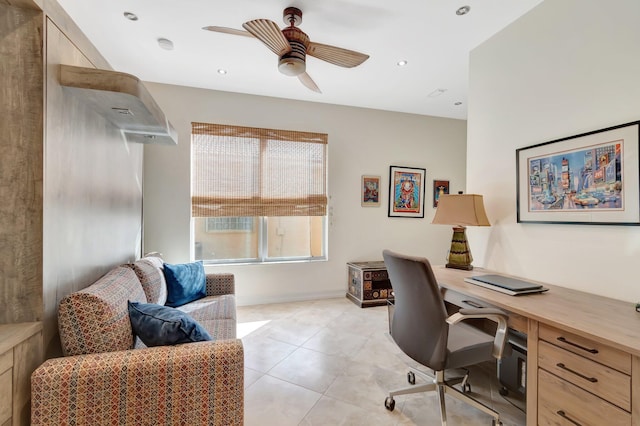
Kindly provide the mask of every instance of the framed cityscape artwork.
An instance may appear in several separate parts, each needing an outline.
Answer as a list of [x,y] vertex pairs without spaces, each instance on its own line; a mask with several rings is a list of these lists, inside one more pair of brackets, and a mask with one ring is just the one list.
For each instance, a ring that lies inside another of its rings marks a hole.
[[380,176],[363,175],[361,181],[361,205],[364,207],[376,207],[380,205]]
[[433,180],[433,207],[437,209],[439,197],[442,195],[449,194],[449,180]]
[[389,199],[389,204],[388,217],[399,217],[424,218],[424,210],[425,178],[426,170],[422,168],[418,168],[394,166],[390,166]]
[[636,121],[522,148],[516,150],[517,197],[517,222],[616,225],[640,225],[640,121]]

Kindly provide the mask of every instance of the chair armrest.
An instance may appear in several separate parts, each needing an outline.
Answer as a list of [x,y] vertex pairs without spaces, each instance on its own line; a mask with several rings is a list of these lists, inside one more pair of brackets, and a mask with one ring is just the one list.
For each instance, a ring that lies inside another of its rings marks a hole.
[[235,279],[233,274],[229,273],[207,273],[206,276],[206,296],[212,296],[230,294],[235,294]]
[[50,359],[36,369],[31,378],[31,424],[35,426],[72,424],[79,425],[117,424],[136,425],[184,424],[243,425],[244,398],[243,381],[244,368],[242,340],[236,339],[224,340],[92,354]]
[[495,333],[493,349],[493,356],[498,359],[502,358],[504,353],[507,339],[507,333],[508,327],[507,323],[508,319],[508,315],[502,310],[494,308],[464,308],[448,317],[446,321],[452,325],[467,319],[488,319],[497,322],[498,325]]

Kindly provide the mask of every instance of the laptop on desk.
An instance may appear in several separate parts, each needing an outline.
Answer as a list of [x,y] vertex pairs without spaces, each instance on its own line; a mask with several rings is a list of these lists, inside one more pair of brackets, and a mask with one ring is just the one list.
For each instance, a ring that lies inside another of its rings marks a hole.
[[465,278],[465,282],[473,284],[514,296],[519,295],[544,292],[548,290],[548,289],[539,284],[505,276],[494,274],[488,274],[486,275],[481,275]]

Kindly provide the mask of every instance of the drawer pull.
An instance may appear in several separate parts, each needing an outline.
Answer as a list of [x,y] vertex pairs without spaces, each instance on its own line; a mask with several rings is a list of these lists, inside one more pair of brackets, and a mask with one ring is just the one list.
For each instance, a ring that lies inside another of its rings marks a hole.
[[557,414],[565,419],[571,423],[577,426],[582,426],[581,424],[575,421],[568,416],[563,410],[560,410],[556,412]]
[[563,343],[565,343],[583,350],[592,354],[597,354],[599,350],[595,349],[591,349],[572,342],[561,336],[562,337],[557,337],[557,340]]
[[599,380],[598,379],[594,377],[588,377],[578,372],[567,367],[562,363],[557,363],[556,366],[577,376],[581,378],[590,382],[595,383]]
[[475,308],[483,308],[485,307],[476,302],[468,300],[463,300],[462,302],[467,304]]

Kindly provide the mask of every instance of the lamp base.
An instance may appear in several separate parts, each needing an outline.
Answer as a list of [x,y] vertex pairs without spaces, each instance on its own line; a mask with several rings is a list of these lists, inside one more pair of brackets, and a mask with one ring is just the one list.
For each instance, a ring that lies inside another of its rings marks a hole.
[[448,263],[444,266],[447,268],[451,268],[465,270],[469,270],[467,271],[473,270],[473,265],[469,264],[470,265],[461,265]]
[[449,253],[448,262],[445,266],[448,268],[452,268],[464,270],[473,270],[471,263],[473,260],[466,236],[466,228],[463,226],[453,226],[453,236]]

